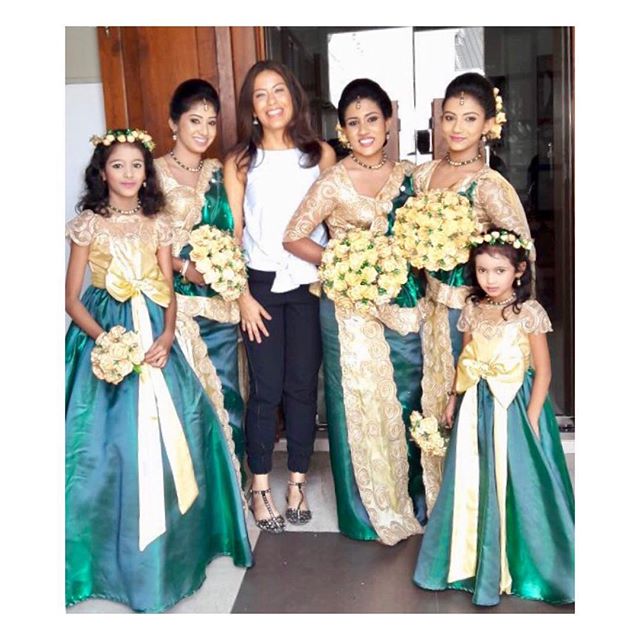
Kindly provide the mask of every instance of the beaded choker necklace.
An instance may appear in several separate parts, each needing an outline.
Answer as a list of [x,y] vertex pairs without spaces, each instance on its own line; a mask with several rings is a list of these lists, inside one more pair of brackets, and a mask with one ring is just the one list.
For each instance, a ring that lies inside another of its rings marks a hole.
[[449,153],[446,154],[444,158],[449,165],[455,167],[460,167],[468,165],[473,163],[482,158],[482,154],[480,151],[476,156],[471,159],[463,161],[455,161],[450,158]]
[[486,303],[493,306],[505,306],[509,304],[510,304],[516,300],[516,293],[514,292],[510,297],[502,301],[495,301],[488,298],[486,299]]
[[205,160],[201,159],[196,167],[190,167],[181,162],[175,155],[173,150],[169,150],[169,154],[176,163],[182,168],[190,172],[195,173],[199,173],[203,166]]
[[357,158],[352,151],[349,155],[354,162],[360,166],[367,169],[372,170],[376,170],[381,168],[387,161],[387,156],[385,152],[383,152],[382,160],[378,163],[373,165],[369,165],[357,159]]
[[107,208],[113,212],[120,215],[128,215],[136,213],[140,210],[142,205],[139,200],[136,207],[132,209],[128,210],[124,210],[116,207],[110,204],[107,205]]

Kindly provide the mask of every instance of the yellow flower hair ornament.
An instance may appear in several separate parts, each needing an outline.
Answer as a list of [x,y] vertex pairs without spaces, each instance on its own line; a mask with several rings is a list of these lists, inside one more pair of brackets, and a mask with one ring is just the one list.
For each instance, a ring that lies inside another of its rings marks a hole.
[[141,142],[144,147],[150,152],[154,151],[155,145],[150,135],[144,130],[126,128],[128,129],[109,129],[103,136],[93,135],[90,140],[96,148],[99,145],[109,146],[115,143],[127,143]]
[[493,90],[494,94],[496,109],[495,123],[487,133],[486,138],[490,140],[496,140],[501,138],[502,125],[508,121],[504,110],[502,97],[499,94],[499,90],[495,87]]

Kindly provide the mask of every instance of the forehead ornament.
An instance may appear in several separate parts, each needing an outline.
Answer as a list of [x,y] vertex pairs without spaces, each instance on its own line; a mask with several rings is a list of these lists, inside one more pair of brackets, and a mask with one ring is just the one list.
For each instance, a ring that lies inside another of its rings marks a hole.
[[460,105],[464,105],[465,101],[465,96],[464,91],[462,91],[459,98],[459,103]]
[[360,96],[357,96],[355,104],[356,109],[360,109],[361,107],[361,101]]

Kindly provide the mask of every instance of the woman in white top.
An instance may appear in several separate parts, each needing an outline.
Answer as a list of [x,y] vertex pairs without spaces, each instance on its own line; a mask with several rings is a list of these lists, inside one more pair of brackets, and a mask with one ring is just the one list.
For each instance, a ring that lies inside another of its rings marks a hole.
[[[315,266],[286,252],[282,245],[284,231],[307,190],[325,167],[335,164],[335,154],[329,145],[320,141],[310,127],[308,101],[300,83],[284,65],[273,61],[260,61],[249,70],[240,91],[238,107],[239,142],[225,162],[225,180],[229,202],[233,213],[236,238],[242,243],[248,257],[249,288],[239,299],[242,333],[249,361],[250,387],[245,426],[249,467],[253,474],[249,500],[258,528],[277,534],[284,530],[284,520],[273,502],[269,482],[276,431],[276,411],[282,403],[287,439],[289,477],[286,516],[291,524],[306,524],[312,517],[303,492],[314,439],[318,372],[321,356],[318,298],[310,293],[308,284],[318,280]],[[322,226],[313,232],[318,244],[326,243],[326,234]]]

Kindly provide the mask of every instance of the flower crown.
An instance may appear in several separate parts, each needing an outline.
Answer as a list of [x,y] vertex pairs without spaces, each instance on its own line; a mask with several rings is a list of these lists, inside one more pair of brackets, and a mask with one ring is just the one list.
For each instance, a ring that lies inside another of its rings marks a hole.
[[511,231],[501,230],[495,230],[485,233],[471,236],[469,244],[473,247],[477,247],[484,244],[495,245],[503,245],[510,244],[516,249],[522,248],[529,252],[533,247],[533,241],[530,239],[526,240]]
[[154,151],[155,144],[149,134],[143,130],[126,128],[128,129],[109,129],[103,136],[93,135],[90,140],[96,148],[100,144],[108,146],[116,142],[123,143],[127,142],[132,143],[138,141],[150,152]]
[[501,138],[502,125],[508,121],[503,107],[503,102],[502,98],[499,94],[498,88],[494,88],[493,91],[495,100],[496,110],[495,122],[491,129],[486,134],[487,139],[496,140]]

